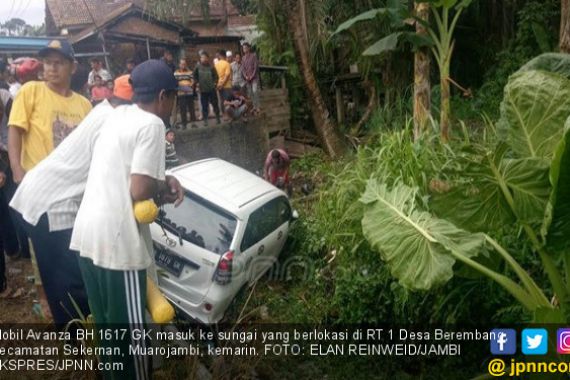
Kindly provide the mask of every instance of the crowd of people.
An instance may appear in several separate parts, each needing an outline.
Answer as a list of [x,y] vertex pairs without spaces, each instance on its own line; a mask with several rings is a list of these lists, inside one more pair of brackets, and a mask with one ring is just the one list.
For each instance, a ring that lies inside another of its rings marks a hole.
[[[210,115],[215,116],[217,124],[221,123],[223,116],[227,121],[245,118],[248,114],[255,115],[260,114],[260,82],[259,61],[256,54],[252,52],[250,43],[244,43],[242,47],[243,51],[234,52],[223,50],[219,50],[212,61],[209,53],[203,50],[199,50],[197,63],[193,64],[191,58],[181,58],[176,65],[173,53],[166,49],[161,59],[173,72],[178,83],[177,110],[179,117],[174,127],[186,129],[190,122],[192,127],[197,127],[196,122],[201,119],[207,127]],[[100,58],[94,57],[90,62],[91,69],[88,73],[87,88],[76,88],[72,85],[73,90],[86,95],[94,106],[106,99],[112,98],[114,82],[110,72],[103,67],[103,63]],[[128,59],[125,64],[124,74],[130,74],[136,65],[134,59]],[[199,102],[199,113],[196,112],[196,102]]]
[[[137,65],[129,60],[124,73],[114,79],[98,59],[91,59],[91,72],[78,71],[72,46],[64,40],[53,40],[38,53],[39,60],[31,58],[20,62],[11,70],[0,62],[0,252],[13,257],[30,257],[36,270],[35,276],[42,315],[62,330],[73,318],[93,314],[96,325],[123,323],[131,327],[144,325],[147,268],[152,264],[152,248],[149,226],[137,223],[133,213],[133,202],[151,199],[158,205],[169,203],[180,204],[184,192],[175,177],[165,176],[165,169],[182,163],[174,148],[175,132],[168,125],[177,97],[182,121],[195,120],[194,103],[198,94],[205,124],[210,105],[220,122],[219,104],[230,118],[243,117],[249,110],[249,94],[254,99],[252,112],[259,112],[259,65],[248,44],[244,44],[244,61],[238,53],[219,51],[216,62],[212,65],[206,52],[200,52],[200,61],[192,71],[184,58],[176,68],[172,54],[167,51],[160,60],[148,60]],[[277,186],[288,190],[289,159],[283,150],[270,151],[265,163],[264,177]],[[122,359],[125,365],[122,374],[126,378],[146,378],[149,371],[148,359],[128,357]],[[0,254],[0,297],[18,297],[7,281],[5,255]],[[145,341],[129,342],[117,340],[99,343],[111,346],[144,345]],[[80,94],[91,94],[90,100]]]
[[256,115],[260,112],[259,92],[260,86],[259,62],[256,54],[252,52],[250,44],[246,43],[243,46],[243,61],[242,53],[222,50],[218,51],[213,61],[208,53],[202,49],[199,53],[199,60],[193,70],[187,57],[179,60],[178,68],[174,67],[172,55],[167,52],[162,59],[172,68],[179,84],[178,105],[180,116],[180,126],[185,129],[188,124],[188,112],[192,126],[198,120],[195,109],[195,101],[199,98],[201,117],[206,127],[212,110],[218,124],[221,123],[222,115],[229,120],[233,120],[245,117],[249,114]]

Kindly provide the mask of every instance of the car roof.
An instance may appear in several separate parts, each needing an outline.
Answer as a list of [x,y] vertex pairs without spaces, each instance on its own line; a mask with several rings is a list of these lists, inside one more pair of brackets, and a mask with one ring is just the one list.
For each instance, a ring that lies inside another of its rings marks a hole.
[[174,175],[181,183],[184,188],[230,212],[239,218],[243,217],[249,209],[257,204],[256,200],[272,195],[285,195],[282,191],[260,177],[234,164],[218,158],[209,158],[179,166],[169,170],[168,174]]

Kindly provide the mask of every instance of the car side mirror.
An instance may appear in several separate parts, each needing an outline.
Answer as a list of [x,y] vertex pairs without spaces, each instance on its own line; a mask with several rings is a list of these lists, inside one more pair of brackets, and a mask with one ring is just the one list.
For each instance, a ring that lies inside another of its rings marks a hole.
[[291,221],[296,221],[299,217],[299,212],[298,214],[297,210],[293,210],[291,214]]

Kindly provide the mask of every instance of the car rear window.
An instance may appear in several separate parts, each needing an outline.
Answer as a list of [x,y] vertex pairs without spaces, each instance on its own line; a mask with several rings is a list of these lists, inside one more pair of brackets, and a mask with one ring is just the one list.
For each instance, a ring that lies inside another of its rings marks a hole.
[[157,223],[182,239],[186,241],[199,246],[217,254],[222,254],[228,251],[234,236],[237,223],[236,218],[221,209],[189,192],[186,192],[184,201],[177,207],[170,205],[164,205],[161,209]]

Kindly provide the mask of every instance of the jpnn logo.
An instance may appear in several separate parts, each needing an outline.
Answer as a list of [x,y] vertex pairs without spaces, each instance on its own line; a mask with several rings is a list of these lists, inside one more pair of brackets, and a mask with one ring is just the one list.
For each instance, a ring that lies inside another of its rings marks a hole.
[[543,355],[547,353],[548,349],[548,335],[547,330],[543,329],[524,329],[521,336],[521,345],[523,354],[528,355]]
[[513,329],[492,329],[491,334],[492,338],[490,342],[490,349],[492,354],[497,355],[512,355],[516,353],[516,331]]

